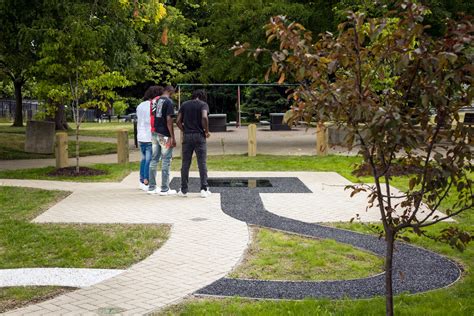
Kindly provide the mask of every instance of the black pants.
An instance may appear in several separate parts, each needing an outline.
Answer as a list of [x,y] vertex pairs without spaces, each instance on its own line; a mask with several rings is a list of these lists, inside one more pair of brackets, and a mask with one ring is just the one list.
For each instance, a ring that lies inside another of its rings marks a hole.
[[181,180],[181,191],[184,193],[188,193],[189,171],[192,160],[193,153],[195,151],[197,159],[200,177],[201,186],[201,190],[207,190],[208,185],[207,178],[207,166],[206,162],[207,158],[207,147],[206,138],[203,134],[199,133],[193,133],[189,134],[184,134],[184,137],[182,145],[182,157]]

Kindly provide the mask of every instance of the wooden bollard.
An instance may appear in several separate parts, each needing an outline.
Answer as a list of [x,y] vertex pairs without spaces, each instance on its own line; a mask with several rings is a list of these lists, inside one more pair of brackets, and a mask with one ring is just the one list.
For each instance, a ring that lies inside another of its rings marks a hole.
[[58,132],[55,136],[55,150],[56,164],[56,168],[64,168],[68,167],[69,163],[68,152],[68,134],[65,132]]
[[126,130],[119,130],[117,133],[117,151],[118,163],[121,164],[127,164],[129,161],[129,150],[128,131]]
[[257,132],[256,125],[254,124],[250,124],[248,127],[248,156],[251,157],[255,157],[257,154],[257,147],[256,130]]
[[317,156],[326,156],[328,152],[328,134],[327,127],[322,122],[318,122],[320,123],[317,123],[316,132],[316,152]]

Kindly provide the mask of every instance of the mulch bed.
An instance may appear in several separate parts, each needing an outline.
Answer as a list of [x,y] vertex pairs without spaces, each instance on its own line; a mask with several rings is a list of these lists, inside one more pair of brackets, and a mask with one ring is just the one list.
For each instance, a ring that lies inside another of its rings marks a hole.
[[65,168],[55,169],[47,174],[48,176],[57,177],[70,177],[89,176],[93,176],[104,175],[108,173],[104,170],[100,170],[86,167],[80,167],[79,172],[80,173],[76,173],[76,167],[67,167]]
[[[414,166],[399,164],[392,164],[387,173],[388,176],[398,176],[411,175],[419,173],[423,170],[418,167]],[[364,163],[352,172],[353,175],[358,177],[367,176],[372,176],[372,171],[370,166],[368,163]],[[378,166],[376,171],[381,171],[385,168]]]

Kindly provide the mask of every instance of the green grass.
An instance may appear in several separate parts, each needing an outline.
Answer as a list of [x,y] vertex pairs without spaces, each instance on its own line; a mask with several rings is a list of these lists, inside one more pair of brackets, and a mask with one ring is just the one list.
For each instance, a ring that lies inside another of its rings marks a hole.
[[[44,154],[28,153],[24,151],[25,136],[20,134],[12,134],[0,133],[0,160],[29,159],[54,158],[54,154]],[[117,145],[113,143],[95,142],[88,142],[84,141],[80,143],[80,156],[85,156],[109,154],[117,152]],[[69,149],[69,157],[75,157],[75,141],[71,141],[68,143]]]
[[[118,129],[127,129],[129,133],[129,138],[133,138],[133,123],[129,122],[93,123],[85,122],[81,124],[80,131],[80,135],[85,136],[89,136],[109,138],[115,138],[118,136],[116,134]],[[11,127],[12,123],[8,122],[0,122],[0,133],[15,134],[26,134],[26,124],[22,127]],[[75,135],[75,123],[69,123],[71,129],[68,132],[69,135]]]
[[[80,135],[85,136],[89,136],[109,138],[117,138],[117,131],[123,129],[127,129],[129,138],[133,138],[133,122],[107,122],[105,123],[82,123],[80,127]],[[68,132],[71,135],[75,135],[75,124],[70,122],[70,126],[72,130]]]
[[0,179],[24,179],[47,180],[69,181],[84,182],[118,182],[124,179],[131,171],[138,170],[138,163],[131,163],[127,165],[115,164],[96,164],[89,167],[105,171],[106,174],[94,176],[64,177],[66,176],[49,176],[48,173],[55,170],[55,167],[50,167],[30,169],[10,170],[6,170],[0,171]]
[[[29,222],[50,205],[66,197],[68,193],[56,191],[50,191],[27,188],[1,187],[0,188],[0,269],[30,267],[62,267],[85,268],[125,268],[147,257],[163,244],[169,236],[169,225],[121,225],[111,224],[107,225],[51,224],[36,224]],[[28,301],[57,293],[58,288],[50,287],[31,288],[27,287],[15,287],[7,289],[0,289],[0,310],[13,307]]]
[[73,289],[68,288],[47,286],[41,287],[36,286],[32,287],[14,287],[0,288],[0,313],[6,312],[7,310],[20,307],[29,303],[38,302],[46,300],[50,298],[66,292]]
[[[335,168],[341,172],[339,173],[352,181],[358,181],[358,179],[351,174],[354,164],[362,162],[360,157],[346,157],[333,155],[324,157],[302,156],[303,157],[260,155],[255,158],[239,155],[228,155],[224,156],[208,156],[208,169],[212,171],[331,171]],[[46,174],[54,169],[53,167],[32,169],[0,171],[0,178],[11,179],[29,179],[91,181],[120,181],[132,171],[137,171],[139,167],[139,163],[130,163],[129,165],[109,164],[97,164],[90,167],[107,171],[108,175],[103,175],[91,177],[79,177],[75,178],[57,177],[50,177]],[[181,167],[181,158],[174,158],[170,168],[174,171],[179,171]],[[193,159],[193,163],[191,167],[191,171],[197,171],[196,159]],[[362,180],[367,180],[370,178],[362,178]]]
[[0,268],[41,267],[110,268],[124,268],[145,258],[162,245],[167,238],[169,230],[167,225],[115,225],[45,224],[36,224],[29,222],[43,211],[48,205],[65,197],[68,193],[27,188],[0,187]]
[[246,259],[229,276],[233,278],[272,280],[339,280],[365,277],[383,272],[383,260],[375,255],[332,240],[322,239],[314,239],[262,228],[254,228],[253,233],[253,241],[247,251]]

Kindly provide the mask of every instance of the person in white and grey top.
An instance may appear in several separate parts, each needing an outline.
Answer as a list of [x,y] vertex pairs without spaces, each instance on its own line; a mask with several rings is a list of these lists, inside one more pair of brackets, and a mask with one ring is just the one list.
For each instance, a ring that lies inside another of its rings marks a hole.
[[151,105],[152,101],[163,93],[163,87],[157,86],[150,86],[145,93],[143,100],[136,109],[137,119],[137,139],[139,143],[139,147],[141,152],[140,173],[140,189],[148,192],[149,178],[150,180],[149,173],[150,165],[152,154],[152,133],[151,110]]

